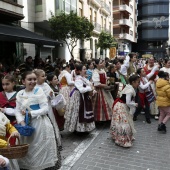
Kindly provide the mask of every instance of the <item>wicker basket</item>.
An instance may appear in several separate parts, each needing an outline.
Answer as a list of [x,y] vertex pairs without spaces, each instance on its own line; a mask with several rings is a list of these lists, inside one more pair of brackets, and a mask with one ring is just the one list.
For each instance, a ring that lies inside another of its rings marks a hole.
[[23,158],[25,155],[26,157],[26,155],[28,151],[29,144],[26,144],[20,145],[20,142],[19,137],[15,137],[18,139],[18,145],[10,146],[9,142],[11,137],[11,135],[8,139],[7,143],[7,147],[3,148],[0,148],[0,155],[1,155],[8,158],[9,159],[16,159]]

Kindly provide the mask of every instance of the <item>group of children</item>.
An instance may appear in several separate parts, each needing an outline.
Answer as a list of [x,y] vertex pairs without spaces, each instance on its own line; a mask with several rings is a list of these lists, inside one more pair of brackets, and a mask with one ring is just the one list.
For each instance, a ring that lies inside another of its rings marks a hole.
[[[47,76],[43,70],[39,69],[32,71],[28,71],[22,74],[22,83],[26,87],[18,92],[14,91],[15,81],[12,75],[6,75],[2,80],[2,84],[3,90],[0,94],[0,147],[4,147],[7,146],[7,138],[10,136],[20,136],[20,142],[29,144],[29,149],[27,154],[24,158],[17,160],[10,160],[8,164],[8,160],[0,155],[0,167],[12,166],[12,170],[25,169],[47,169],[45,170],[59,169],[61,165],[61,158],[60,154],[61,142],[59,131],[64,129],[73,132],[91,132],[95,127],[95,121],[106,121],[111,120],[111,125],[110,129],[112,137],[117,145],[124,147],[131,147],[134,139],[135,128],[133,122],[135,111],[139,104],[135,99],[137,88],[142,96],[142,87],[143,81],[146,81],[147,89],[152,82],[148,80],[158,68],[153,69],[150,74],[146,75],[142,68],[138,70],[136,75],[129,76],[128,81],[121,90],[118,97],[114,100],[111,93],[112,86],[108,86],[108,78],[105,71],[105,61],[98,59],[95,62],[95,68],[92,72],[89,68],[88,72],[85,65],[81,64],[74,65],[76,66],[71,75],[69,65],[63,64],[59,77],[53,74]],[[159,78],[156,83],[156,94],[157,92],[156,102],[160,112],[158,131],[162,131],[166,132],[166,123],[170,117],[170,93],[169,74],[160,70],[158,74]],[[32,136],[21,136],[15,128],[15,124],[26,125],[25,118],[26,111],[28,111],[31,118],[31,126],[36,129]],[[58,93],[62,94],[66,102],[65,112],[64,116],[59,115],[52,103],[53,100]],[[143,102],[145,106],[149,103],[145,95]],[[15,137],[10,142],[11,146],[15,144]],[[91,62],[88,66],[92,66]],[[47,79],[49,83],[45,83]]]
[[[11,75],[6,75],[2,80],[2,85],[4,90],[1,94],[0,113],[0,147],[4,147],[7,146],[7,138],[10,136],[20,136],[20,137],[20,142],[29,144],[29,149],[27,155],[23,158],[16,161],[10,160],[10,165],[12,170],[27,169],[49,169],[59,169],[61,165],[60,149],[61,143],[59,131],[53,112],[50,102],[54,97],[54,92],[47,83],[45,83],[46,78],[44,70],[35,70],[34,72],[30,71],[26,72],[22,75],[22,82],[26,89],[20,90],[17,94],[14,90],[15,81]],[[28,111],[31,116],[31,126],[36,129],[32,136],[21,136],[15,128],[15,124],[20,124],[24,127],[26,125],[25,118],[26,111]],[[12,145],[16,144],[15,143],[15,139],[9,143]],[[3,160],[1,166],[5,166],[6,165]],[[2,157],[1,159],[6,160]]]

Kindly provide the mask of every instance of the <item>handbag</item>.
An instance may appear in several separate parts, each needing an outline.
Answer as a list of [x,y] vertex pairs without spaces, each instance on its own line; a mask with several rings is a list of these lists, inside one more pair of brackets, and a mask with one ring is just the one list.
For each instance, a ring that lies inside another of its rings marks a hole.
[[147,92],[145,92],[147,101],[149,102],[147,103],[151,103],[155,101],[155,97],[152,91],[151,86],[150,88],[151,90]]
[[23,126],[19,124],[14,125],[16,129],[17,129],[20,134],[20,135],[25,136],[31,136],[35,130],[35,128],[34,128],[30,126],[29,127],[30,121],[29,115],[27,110],[26,109],[25,120],[26,125],[24,126]]

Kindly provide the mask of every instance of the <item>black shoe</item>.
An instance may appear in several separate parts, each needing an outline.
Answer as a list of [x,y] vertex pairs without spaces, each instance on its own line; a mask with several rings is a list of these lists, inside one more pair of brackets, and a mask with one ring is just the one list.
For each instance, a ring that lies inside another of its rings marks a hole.
[[158,124],[158,129],[156,130],[161,131],[162,131],[162,127],[161,124]]
[[146,122],[149,124],[151,124],[151,120],[148,118],[147,117]]
[[134,116],[133,119],[133,121],[136,121],[137,120],[137,116]]
[[163,123],[160,124],[160,125],[162,129],[162,132],[163,130],[166,134],[166,125]]

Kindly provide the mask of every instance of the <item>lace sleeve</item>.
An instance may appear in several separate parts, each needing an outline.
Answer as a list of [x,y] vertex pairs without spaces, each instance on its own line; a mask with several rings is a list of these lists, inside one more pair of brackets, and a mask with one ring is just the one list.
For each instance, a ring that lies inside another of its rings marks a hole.
[[96,72],[98,71],[94,71],[92,77],[92,81],[93,79],[94,86],[97,86],[101,84],[100,82],[100,78],[98,73]]

